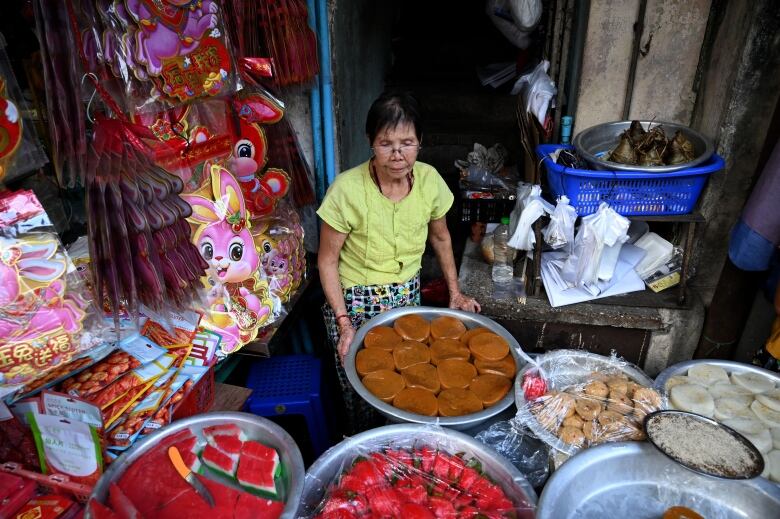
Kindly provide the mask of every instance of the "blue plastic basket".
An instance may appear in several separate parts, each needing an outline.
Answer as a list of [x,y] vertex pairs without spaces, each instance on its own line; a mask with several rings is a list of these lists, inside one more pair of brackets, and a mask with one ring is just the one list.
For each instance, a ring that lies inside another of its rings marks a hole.
[[700,166],[667,173],[587,170],[570,168],[554,163],[549,155],[559,148],[571,149],[573,147],[556,144],[537,145],[536,152],[546,169],[550,188],[555,197],[566,195],[580,217],[596,212],[601,202],[607,202],[618,213],[625,216],[674,215],[691,213],[710,174],[723,169],[725,164],[723,159],[716,154]]

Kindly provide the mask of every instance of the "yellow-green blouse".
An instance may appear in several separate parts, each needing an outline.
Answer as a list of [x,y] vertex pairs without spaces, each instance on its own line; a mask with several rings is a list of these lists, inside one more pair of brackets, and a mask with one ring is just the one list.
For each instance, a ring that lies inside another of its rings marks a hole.
[[428,233],[428,223],[445,215],[453,204],[454,196],[433,166],[417,161],[413,168],[414,181],[411,192],[399,202],[392,202],[381,193],[371,176],[368,161],[338,175],[329,189],[317,213],[323,220],[337,231],[348,234],[339,257],[339,274],[343,289],[358,285],[379,285],[406,282],[414,276],[420,268]]

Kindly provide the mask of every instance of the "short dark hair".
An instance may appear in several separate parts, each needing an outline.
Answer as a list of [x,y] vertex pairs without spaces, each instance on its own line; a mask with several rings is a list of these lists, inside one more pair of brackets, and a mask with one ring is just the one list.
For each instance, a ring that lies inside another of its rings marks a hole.
[[410,124],[414,127],[417,138],[421,141],[422,133],[422,122],[420,106],[417,100],[410,92],[384,92],[373,102],[368,112],[366,123],[366,134],[372,143],[380,131],[386,128],[390,129],[396,127],[400,124]]

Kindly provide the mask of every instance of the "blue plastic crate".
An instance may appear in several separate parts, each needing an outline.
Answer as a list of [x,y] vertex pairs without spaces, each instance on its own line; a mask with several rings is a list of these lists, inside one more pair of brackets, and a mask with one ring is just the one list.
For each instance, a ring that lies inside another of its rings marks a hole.
[[724,168],[724,160],[716,153],[706,162],[700,166],[667,173],[589,170],[570,168],[554,163],[549,155],[559,148],[571,149],[573,147],[556,144],[537,145],[536,152],[546,170],[550,188],[555,197],[566,195],[580,217],[596,212],[601,202],[607,202],[618,213],[625,216],[672,215],[692,213],[709,175]]

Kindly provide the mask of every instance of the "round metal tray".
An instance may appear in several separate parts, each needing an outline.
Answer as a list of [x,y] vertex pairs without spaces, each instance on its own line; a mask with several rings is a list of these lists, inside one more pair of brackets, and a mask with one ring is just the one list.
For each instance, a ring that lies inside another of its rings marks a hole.
[[[108,496],[108,490],[111,483],[119,480],[122,475],[133,463],[155,447],[163,439],[187,428],[205,444],[205,438],[202,434],[203,429],[210,426],[225,424],[234,424],[240,427],[248,439],[260,441],[278,450],[281,462],[288,468],[284,483],[286,494],[286,505],[280,517],[287,519],[295,518],[303,487],[305,474],[303,461],[300,451],[291,436],[279,426],[269,420],[248,413],[228,412],[213,412],[198,415],[176,421],[150,435],[137,443],[113,462],[94,488],[90,497],[105,503]],[[91,519],[89,508],[84,518]],[[225,479],[217,479],[222,483],[228,484]]]
[[[659,451],[674,461],[693,471],[704,475],[727,479],[737,480],[742,479],[751,479],[759,476],[764,471],[764,459],[762,455],[750,441],[736,431],[720,423],[713,419],[697,414],[684,411],[674,410],[661,410],[649,414],[645,417],[644,424],[645,431],[649,442],[655,446]],[[695,420],[713,425],[725,431],[740,444],[753,453],[754,458],[759,461],[751,473],[738,476],[729,476],[707,472],[695,465],[689,464],[682,460],[676,458],[660,446],[648,429],[648,422],[661,419],[671,415],[683,415],[695,418]]]
[[677,130],[681,131],[694,147],[695,157],[692,161],[680,164],[661,166],[643,166],[622,164],[601,159],[618,145],[621,133],[629,128],[632,121],[617,121],[596,125],[580,132],[574,138],[572,143],[579,153],[594,169],[603,170],[636,171],[662,173],[677,171],[697,166],[708,160],[714,152],[714,146],[711,140],[702,134],[686,126],[674,123],[654,121],[640,121],[646,132],[649,127],[661,126],[668,139],[672,139]]
[[619,442],[599,445],[585,450],[568,460],[549,479],[540,497],[536,519],[574,519],[610,517],[624,517],[634,519],[658,519],[671,506],[687,506],[709,519],[775,518],[780,507],[780,487],[760,478],[749,480],[728,480],[700,475],[685,468],[666,457],[647,442]]
[[463,453],[467,459],[473,457],[481,461],[483,470],[496,483],[501,486],[507,495],[520,510],[518,518],[533,519],[537,497],[532,487],[521,473],[508,461],[491,448],[463,433],[456,431],[416,424],[398,424],[373,429],[346,439],[325,452],[307,471],[299,516],[309,518],[325,496],[326,491],[333,480],[359,456],[366,454],[366,450],[390,446],[394,448],[410,448],[426,445],[443,449],[452,454]]
[[387,418],[394,422],[406,422],[426,424],[435,424],[459,430],[475,427],[503,411],[514,403],[514,396],[511,390],[498,402],[492,406],[479,412],[456,417],[432,417],[420,415],[399,409],[381,400],[368,391],[362,383],[355,367],[355,358],[368,332],[376,326],[388,326],[401,316],[415,314],[429,320],[441,316],[449,316],[459,319],[469,329],[476,327],[484,327],[499,335],[508,342],[518,370],[522,368],[530,359],[521,349],[514,337],[504,328],[490,319],[481,315],[457,310],[431,307],[402,307],[385,312],[371,319],[358,330],[345,359],[344,365],[348,380],[358,394]]
[[[558,389],[585,381],[590,373],[596,370],[617,369],[623,373],[635,382],[646,387],[652,387],[654,382],[637,367],[624,361],[616,362],[607,357],[580,350],[555,350],[536,357],[536,362],[542,370],[549,372],[548,389]],[[533,414],[526,407],[526,401],[522,387],[523,375],[536,367],[532,364],[528,364],[518,372],[515,382],[515,399],[518,410],[517,417],[540,439],[553,448],[567,455],[573,455],[581,449],[564,442],[541,425]],[[555,369],[551,370],[554,365]]]
[[749,372],[761,375],[773,380],[775,383],[780,385],[780,374],[753,365],[733,361],[713,359],[699,359],[695,360],[685,361],[673,365],[662,371],[655,379],[654,386],[662,395],[667,396],[666,384],[671,377],[681,375],[687,375],[688,370],[692,367],[701,364],[708,364],[720,367],[730,374],[734,372],[740,373],[745,372]]

